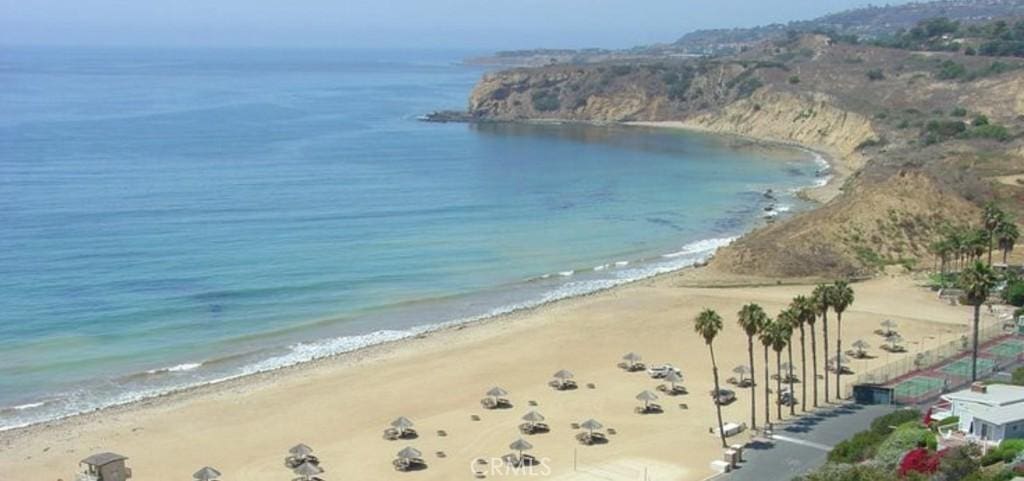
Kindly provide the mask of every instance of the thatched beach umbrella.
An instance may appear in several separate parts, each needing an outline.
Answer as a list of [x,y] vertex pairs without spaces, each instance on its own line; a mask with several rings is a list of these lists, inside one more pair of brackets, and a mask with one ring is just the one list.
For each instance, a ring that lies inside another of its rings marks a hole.
[[308,462],[304,462],[294,469],[295,474],[299,475],[307,481],[309,481],[315,476],[324,472],[324,470],[318,466]]
[[896,322],[890,319],[887,319],[880,322],[883,329],[883,334],[887,337],[893,334],[897,326]]
[[518,439],[518,440],[510,444],[510,449],[517,451],[519,455],[518,459],[522,460],[523,456],[523,452],[529,450],[533,449],[533,445],[521,438]]
[[731,371],[740,376],[740,382],[742,382],[751,371],[748,365],[738,365]]
[[658,396],[652,392],[648,390],[644,390],[636,396],[636,399],[644,402],[644,410],[649,409],[650,403],[658,399]]
[[418,459],[422,459],[422,453],[418,450],[412,447],[406,447],[397,453],[397,457],[400,459],[414,460]]
[[313,453],[313,449],[307,445],[301,443],[296,445],[289,449],[289,453],[300,459],[305,459]]
[[683,380],[682,376],[674,370],[670,370],[664,377],[663,379],[670,383],[672,390],[674,391],[676,387],[676,384],[682,382]]
[[413,427],[414,423],[410,420],[403,416],[401,416],[392,421],[390,425],[396,429],[397,429],[400,436]]
[[865,350],[871,346],[865,341],[860,339],[851,344],[856,349],[857,357],[863,358],[866,355]]
[[622,358],[627,364],[627,366],[631,368],[637,364],[638,362],[642,361],[642,357],[638,354],[633,352],[626,353]]
[[508,392],[503,389],[499,387],[494,387],[485,394],[489,397],[493,397],[496,403],[500,397],[501,398],[507,396]]
[[572,379],[575,375],[571,372],[563,369],[556,372],[553,376],[558,383],[559,386],[564,386],[568,380]]
[[592,435],[594,431],[602,429],[603,425],[599,422],[593,419],[589,419],[580,424],[580,427],[587,430]]
[[193,479],[199,481],[214,481],[218,479],[221,475],[221,473],[212,467],[206,466],[201,469],[193,474]]
[[899,344],[903,342],[902,336],[897,333],[893,333],[886,337],[886,342],[890,344],[891,348],[896,348]]
[[530,411],[521,418],[525,421],[531,425],[535,425],[544,421],[545,417],[539,413],[535,411]]

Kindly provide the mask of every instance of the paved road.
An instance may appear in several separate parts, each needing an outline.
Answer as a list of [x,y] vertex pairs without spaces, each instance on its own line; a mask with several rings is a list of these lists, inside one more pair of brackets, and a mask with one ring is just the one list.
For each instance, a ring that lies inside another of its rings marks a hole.
[[864,406],[854,404],[820,409],[812,413],[808,413],[783,427],[777,425],[773,443],[753,444],[744,451],[745,462],[735,472],[715,479],[725,481],[787,481],[824,464],[829,450],[836,444],[857,432],[867,429],[874,418],[896,410],[897,406]]

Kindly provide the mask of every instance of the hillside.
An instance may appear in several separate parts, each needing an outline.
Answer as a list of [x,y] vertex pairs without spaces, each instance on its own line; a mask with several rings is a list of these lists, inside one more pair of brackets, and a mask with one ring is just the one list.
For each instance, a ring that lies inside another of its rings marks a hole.
[[590,122],[675,121],[693,128],[801,144],[833,155],[839,170],[850,174],[840,194],[821,208],[760,229],[720,252],[712,266],[735,273],[774,276],[868,275],[892,263],[910,267],[930,262],[927,247],[945,224],[974,220],[979,204],[994,198],[1020,218],[1024,217],[1024,188],[1000,180],[1024,173],[1024,60],[973,56],[947,52],[918,53],[906,50],[835,43],[821,35],[807,35],[784,42],[768,42],[734,56],[685,60],[639,61],[513,69],[484,76],[471,95],[468,114],[477,121],[565,120]]

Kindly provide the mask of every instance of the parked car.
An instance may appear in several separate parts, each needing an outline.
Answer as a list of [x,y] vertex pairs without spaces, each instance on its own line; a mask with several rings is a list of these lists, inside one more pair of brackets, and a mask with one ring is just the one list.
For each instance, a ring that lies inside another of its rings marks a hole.
[[792,394],[792,393],[787,390],[782,392],[778,401],[778,402],[784,406],[793,406],[797,404],[796,398]]
[[657,379],[663,378],[668,375],[669,372],[674,372],[678,375],[682,375],[681,371],[670,364],[665,364],[657,366],[653,366],[647,369],[647,372],[652,378]]
[[731,403],[736,400],[736,395],[734,391],[727,389],[719,389],[717,392],[713,390],[710,393],[714,400],[716,404],[722,405],[726,405]]

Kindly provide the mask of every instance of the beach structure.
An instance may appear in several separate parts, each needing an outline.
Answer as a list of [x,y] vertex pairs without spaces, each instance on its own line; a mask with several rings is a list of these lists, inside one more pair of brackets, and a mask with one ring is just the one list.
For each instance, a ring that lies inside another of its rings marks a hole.
[[887,319],[880,322],[881,329],[876,332],[880,335],[887,338],[892,335],[896,333],[897,323],[891,319]]
[[503,457],[505,461],[516,467],[521,466],[534,464],[535,460],[532,456],[524,454],[524,452],[533,449],[533,445],[521,438],[510,444],[509,448],[516,452],[518,454],[510,454]]
[[401,415],[390,423],[391,427],[385,430],[384,434],[384,438],[388,440],[411,439],[419,436],[413,428],[414,424],[411,420]]
[[749,366],[745,364],[742,364],[735,367],[732,371],[735,375],[736,374],[740,377],[727,379],[727,382],[742,387],[749,387],[752,382],[747,376],[751,375],[751,370]]
[[573,379],[575,375],[571,372],[563,369],[553,374],[554,379],[548,384],[558,390],[569,390],[574,389],[578,386]]
[[302,481],[322,481],[322,479],[316,476],[324,472],[324,471],[320,466],[307,462],[300,465],[294,469],[294,473],[297,474]]
[[687,392],[686,388],[679,384],[683,381],[682,375],[674,371],[667,374],[663,379],[669,383],[668,385],[662,384],[657,387],[657,390],[670,395],[675,395],[686,394]]
[[529,435],[547,432],[549,431],[549,426],[544,423],[546,417],[535,411],[530,411],[521,418],[525,422],[519,425],[520,432],[524,434]]
[[197,481],[216,481],[222,475],[219,471],[211,467],[207,466],[202,468],[193,474],[193,479]]
[[110,452],[105,452],[92,455],[80,461],[81,472],[76,476],[76,481],[125,481],[132,477],[131,469],[126,467],[126,461],[128,458],[122,455]]
[[991,444],[999,444],[1005,439],[1024,438],[1024,386],[974,383],[967,389],[948,393],[941,396],[939,402],[931,408],[929,416],[932,421],[940,421],[954,416],[958,418],[955,433],[945,433],[943,438],[947,440],[960,438],[970,441]]
[[397,453],[396,458],[393,462],[395,469],[399,471],[409,471],[422,469],[426,468],[422,453],[418,450],[412,447],[406,447]]
[[634,352],[629,352],[622,357],[623,363],[622,361],[617,366],[629,372],[634,372],[646,370],[646,366],[642,362],[642,357],[638,354]]
[[602,444],[608,441],[603,433],[599,432],[603,427],[601,423],[593,419],[589,419],[579,424],[579,427],[587,431],[576,434],[576,439],[581,443],[585,445]]
[[903,339],[901,335],[895,332],[894,332],[886,337],[886,344],[882,345],[882,349],[892,353],[899,353],[906,352],[906,348],[902,345]]
[[486,392],[487,397],[481,400],[481,404],[484,408],[488,409],[507,408],[512,406],[510,402],[504,397],[508,395],[508,392],[500,387],[495,387]]
[[662,412],[661,406],[653,402],[658,399],[658,396],[649,390],[644,390],[636,396],[636,399],[643,402],[643,406],[638,406],[634,411],[640,414],[645,414],[658,413]]
[[863,359],[867,357],[867,354],[866,350],[871,346],[865,341],[860,339],[852,343],[853,350],[848,353],[858,359]]
[[289,449],[289,456],[286,457],[285,464],[289,469],[294,469],[300,465],[307,462],[318,465],[319,461],[317,457],[313,455],[313,449],[307,445],[301,443]]

